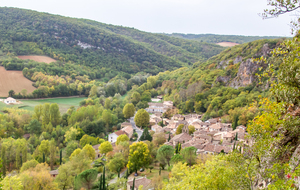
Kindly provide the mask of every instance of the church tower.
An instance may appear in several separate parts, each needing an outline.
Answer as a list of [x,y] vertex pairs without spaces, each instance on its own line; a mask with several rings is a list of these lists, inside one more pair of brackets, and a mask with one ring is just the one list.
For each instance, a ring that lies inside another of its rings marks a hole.
[[189,130],[187,125],[185,125],[182,129],[182,133],[186,133],[189,134]]

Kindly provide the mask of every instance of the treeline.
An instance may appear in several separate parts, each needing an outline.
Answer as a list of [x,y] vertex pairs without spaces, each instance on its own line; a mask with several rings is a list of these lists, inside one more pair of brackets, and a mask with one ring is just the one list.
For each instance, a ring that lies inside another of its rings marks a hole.
[[231,42],[241,44],[253,41],[265,39],[278,39],[283,37],[275,36],[251,36],[231,35],[226,35],[206,34],[186,34],[178,33],[166,34],[164,33],[163,35],[179,38],[184,39],[194,40],[197,41],[210,43],[229,42]]

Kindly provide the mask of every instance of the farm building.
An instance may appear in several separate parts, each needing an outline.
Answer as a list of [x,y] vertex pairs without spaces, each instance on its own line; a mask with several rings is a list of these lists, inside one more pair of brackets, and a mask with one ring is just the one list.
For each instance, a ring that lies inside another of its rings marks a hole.
[[16,103],[16,100],[14,98],[8,97],[8,98],[4,100],[4,103],[8,104],[15,103]]

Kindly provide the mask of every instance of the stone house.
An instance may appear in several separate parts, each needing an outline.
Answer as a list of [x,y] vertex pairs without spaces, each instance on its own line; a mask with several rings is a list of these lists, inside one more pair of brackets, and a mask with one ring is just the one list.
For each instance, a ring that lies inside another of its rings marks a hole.
[[163,104],[168,108],[172,108],[173,106],[173,102],[171,101],[164,101]]
[[223,144],[224,142],[231,143],[234,138],[233,134],[228,132],[224,132],[223,134],[222,132]]
[[222,139],[222,135],[221,134],[217,134],[215,135],[214,135],[212,140],[212,144],[220,144],[220,143]]
[[172,146],[176,146],[176,144],[180,143],[182,144],[191,140],[193,138],[187,133],[184,132],[178,135],[175,135],[172,139],[171,138],[169,142],[170,142],[174,145]]
[[91,146],[94,148],[96,155],[95,154],[95,159],[97,159],[101,157],[101,155],[99,149],[100,144],[96,144],[98,145]]
[[209,127],[211,125],[207,122],[201,122],[199,123],[201,127],[202,128],[204,129]]
[[129,138],[129,139],[132,138],[133,134],[133,127],[131,126],[127,126],[127,127],[120,129],[123,131],[124,131]]
[[237,129],[241,132],[246,132],[246,127],[242,125],[238,126],[235,128]]
[[222,124],[220,123],[216,123],[214,124],[209,126],[209,131],[214,131],[218,132],[222,130]]
[[132,124],[128,122],[123,122],[121,125],[121,129],[127,127],[128,126],[132,127]]
[[53,170],[49,172],[51,176],[55,178],[58,174],[58,170]]
[[162,121],[162,119],[158,117],[150,117],[149,123],[151,124],[149,125],[153,125],[157,124]]
[[185,117],[179,114],[175,114],[174,116],[173,114],[172,120],[176,120],[181,121],[185,119]]
[[155,132],[162,132],[163,130],[163,128],[161,126],[157,125],[153,125],[152,127],[151,125],[151,130]]
[[158,112],[162,113],[166,112],[167,108],[166,110],[166,107],[164,107],[163,103],[148,103],[149,107],[145,109],[147,110],[146,111],[150,113],[154,113]]
[[218,154],[222,152],[222,150],[227,154],[232,151],[231,147],[219,145],[208,144],[210,145],[206,145],[203,150],[203,154]]
[[211,124],[211,125],[214,124],[218,123],[220,121],[217,119],[209,119],[207,122]]

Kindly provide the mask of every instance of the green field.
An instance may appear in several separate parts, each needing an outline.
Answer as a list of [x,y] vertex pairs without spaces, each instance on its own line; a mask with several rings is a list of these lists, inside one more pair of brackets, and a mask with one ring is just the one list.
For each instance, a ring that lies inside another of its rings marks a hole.
[[33,111],[35,106],[40,104],[49,103],[56,103],[59,105],[60,111],[62,114],[68,112],[66,111],[70,108],[68,107],[74,106],[77,108],[79,107],[79,103],[83,100],[88,98],[85,97],[74,97],[70,98],[56,98],[48,99],[30,100],[24,100],[20,99],[19,101],[23,102],[21,103],[23,104],[13,105],[7,105],[4,103],[0,102],[0,111],[4,109],[6,107],[14,107],[22,109],[27,109],[25,110]]

